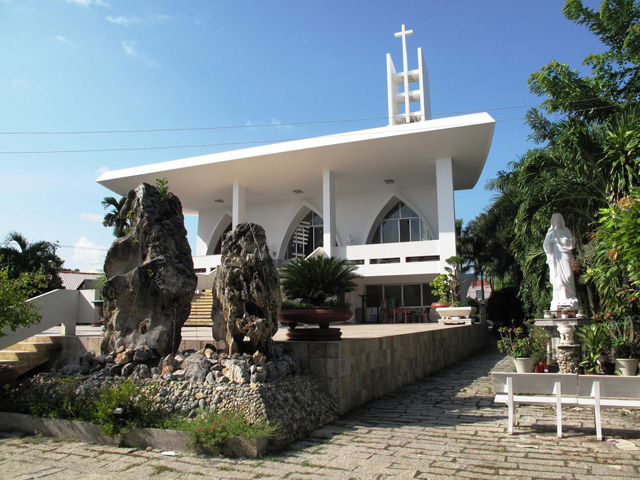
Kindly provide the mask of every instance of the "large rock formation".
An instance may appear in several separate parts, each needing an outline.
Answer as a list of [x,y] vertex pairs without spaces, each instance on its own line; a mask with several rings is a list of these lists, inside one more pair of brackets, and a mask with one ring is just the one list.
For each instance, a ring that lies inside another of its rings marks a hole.
[[120,215],[128,217],[130,221],[129,233],[115,241],[107,253],[104,270],[107,280],[102,289],[104,301],[103,317],[105,328],[105,335],[101,348],[103,352],[113,352],[124,347],[129,349],[145,344],[157,357],[176,352],[181,342],[181,329],[190,314],[192,297],[197,283],[190,247],[186,235],[180,199],[171,193],[160,193],[156,187],[144,183],[129,192]]
[[[252,353],[258,350],[271,357],[272,338],[278,330],[277,318],[281,300],[279,277],[268,250],[264,229],[258,225],[250,223],[244,223],[239,225],[227,235],[222,245],[222,262],[216,271],[213,290],[214,301],[212,310],[213,328],[213,337],[218,348],[227,348],[229,355],[244,350]],[[248,336],[248,342],[242,341]]]

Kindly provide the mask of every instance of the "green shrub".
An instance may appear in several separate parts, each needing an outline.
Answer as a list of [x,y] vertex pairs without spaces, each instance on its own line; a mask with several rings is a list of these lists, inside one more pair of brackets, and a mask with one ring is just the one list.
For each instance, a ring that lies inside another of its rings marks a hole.
[[235,437],[243,437],[249,439],[261,437],[273,437],[278,427],[268,425],[263,422],[250,423],[244,418],[244,414],[240,412],[235,413],[226,411],[218,412],[203,412],[191,420],[185,420],[171,426],[186,433],[190,436],[185,442],[198,453],[210,455],[219,454],[228,440]]

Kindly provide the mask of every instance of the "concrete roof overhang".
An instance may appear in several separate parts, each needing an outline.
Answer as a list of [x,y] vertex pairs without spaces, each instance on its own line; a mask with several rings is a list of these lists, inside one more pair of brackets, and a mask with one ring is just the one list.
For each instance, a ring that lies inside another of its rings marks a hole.
[[[488,156],[496,121],[487,113],[481,113],[351,132],[212,154],[106,172],[96,181],[119,195],[123,195],[143,182],[154,184],[156,178],[168,177],[170,190],[180,198],[185,214],[196,214],[200,211],[232,205],[232,184],[237,182],[244,186],[246,205],[278,202],[301,198],[292,191],[302,190],[307,198],[322,196],[322,171],[332,170],[335,180],[335,192],[340,195],[368,191],[374,188],[394,190],[416,186],[435,186],[435,163],[437,159],[452,158],[454,190],[472,189],[477,182]],[[384,179],[394,179],[394,185],[385,185]],[[215,203],[216,198],[224,200],[224,204]]]

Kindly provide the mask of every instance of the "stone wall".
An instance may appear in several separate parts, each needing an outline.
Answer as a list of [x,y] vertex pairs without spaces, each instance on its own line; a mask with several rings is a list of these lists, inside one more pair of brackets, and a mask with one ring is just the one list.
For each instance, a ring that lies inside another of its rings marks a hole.
[[329,394],[338,403],[338,413],[343,414],[371,400],[375,399],[437,371],[483,349],[486,345],[488,332],[486,323],[470,325],[454,326],[441,329],[386,336],[378,338],[354,339],[326,342],[288,342],[291,351],[300,357],[303,368],[307,370],[325,386]]

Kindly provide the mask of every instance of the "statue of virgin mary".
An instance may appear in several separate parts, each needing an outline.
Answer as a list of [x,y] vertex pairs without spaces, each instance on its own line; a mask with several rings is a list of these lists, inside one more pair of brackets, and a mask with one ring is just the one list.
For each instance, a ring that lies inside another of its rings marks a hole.
[[571,232],[565,225],[564,219],[560,213],[553,213],[551,220],[551,225],[547,232],[543,245],[549,267],[550,281],[553,287],[553,295],[550,310],[571,309],[576,310],[578,306],[573,269],[573,261],[572,250],[574,246],[574,238]]

